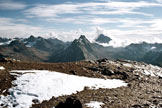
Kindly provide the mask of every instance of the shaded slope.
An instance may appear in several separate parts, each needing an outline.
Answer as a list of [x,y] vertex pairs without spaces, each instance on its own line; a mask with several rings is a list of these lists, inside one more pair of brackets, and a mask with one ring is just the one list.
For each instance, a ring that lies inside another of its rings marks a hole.
[[53,56],[51,60],[51,62],[70,62],[74,61],[87,60],[87,59],[89,60],[96,59],[97,57],[96,53],[95,52],[94,48],[91,43],[87,40],[85,36],[81,35],[79,39],[75,39],[70,46],[61,52],[56,55]]
[[39,51],[34,48],[29,48],[24,45],[24,43],[19,40],[14,40],[16,41],[12,41],[9,45],[1,46],[0,47],[1,53],[0,51],[1,55],[6,55],[4,56],[9,57],[11,58],[20,60],[25,61],[44,61],[42,60],[46,59],[46,57],[48,54],[42,51]]

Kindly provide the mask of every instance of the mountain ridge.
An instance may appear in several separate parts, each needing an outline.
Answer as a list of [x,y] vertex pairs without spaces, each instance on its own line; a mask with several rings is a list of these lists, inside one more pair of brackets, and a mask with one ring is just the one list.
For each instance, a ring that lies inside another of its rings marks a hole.
[[113,60],[122,59],[141,61],[148,63],[154,64],[160,66],[162,66],[162,44],[158,43],[151,44],[149,43],[144,42],[136,44],[137,43],[133,43],[125,47],[121,47],[115,48],[111,46],[105,47],[97,43],[92,43],[85,37],[87,36],[82,35],[77,39],[71,42],[64,42],[56,38],[50,38],[46,39],[41,37],[35,37],[31,35],[29,38],[13,38],[15,39],[0,38],[5,44],[1,43],[0,46],[0,55],[4,56],[0,56],[1,58],[6,57],[10,57],[16,59],[18,59],[24,61],[29,61],[50,62],[69,62],[85,60],[94,60],[104,58],[108,58]]

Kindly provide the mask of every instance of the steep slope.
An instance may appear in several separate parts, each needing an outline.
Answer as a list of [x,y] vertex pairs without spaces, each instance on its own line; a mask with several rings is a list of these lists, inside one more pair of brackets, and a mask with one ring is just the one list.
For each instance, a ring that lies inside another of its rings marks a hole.
[[55,55],[51,58],[51,62],[70,62],[74,61],[87,60],[92,60],[97,58],[97,54],[95,53],[95,49],[92,45],[84,35],[81,35],[79,39],[75,39],[70,46],[61,52]]
[[162,52],[149,51],[149,52],[145,54],[141,61],[143,61],[147,63],[154,64],[155,65],[162,66]]

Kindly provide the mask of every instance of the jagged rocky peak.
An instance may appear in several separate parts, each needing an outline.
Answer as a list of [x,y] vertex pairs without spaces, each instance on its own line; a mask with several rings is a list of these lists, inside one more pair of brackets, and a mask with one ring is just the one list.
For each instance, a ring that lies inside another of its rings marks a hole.
[[93,45],[91,44],[87,38],[83,35],[82,34],[79,38],[74,40],[71,45],[64,50],[60,53],[56,55],[52,58],[54,62],[70,62],[74,61],[87,60],[92,60],[96,59],[96,53],[94,51]]
[[30,38],[35,38],[35,36],[34,35],[30,35],[29,39]]
[[74,40],[71,45],[72,46],[86,47],[86,46],[91,44],[87,38],[86,39],[85,35],[81,35],[79,38]]
[[36,37],[35,38],[32,34],[28,39],[27,37],[27,41],[31,42],[35,41]]
[[81,39],[86,39],[85,35],[82,35],[78,38]]
[[88,39],[87,39],[85,35],[82,35],[78,38],[80,39],[75,39],[74,42],[75,43],[83,44],[88,43],[90,43]]
[[96,42],[103,43],[109,43],[112,39],[110,37],[103,35],[105,34],[101,34],[97,37]]

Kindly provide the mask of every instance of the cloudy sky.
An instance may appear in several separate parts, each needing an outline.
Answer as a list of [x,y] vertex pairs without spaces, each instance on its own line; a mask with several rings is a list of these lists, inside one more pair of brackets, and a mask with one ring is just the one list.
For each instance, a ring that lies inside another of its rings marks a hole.
[[82,34],[86,35],[88,39],[92,41],[98,34],[103,33],[107,35],[113,39],[113,40],[110,44],[117,46],[121,46],[128,44],[132,42],[138,42],[145,41],[153,43],[156,42],[162,42],[162,0],[0,0],[0,37],[27,37],[31,35],[46,37],[56,37],[65,41],[70,41],[78,37]]

